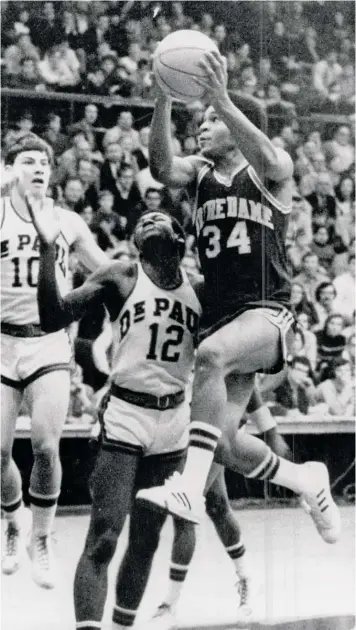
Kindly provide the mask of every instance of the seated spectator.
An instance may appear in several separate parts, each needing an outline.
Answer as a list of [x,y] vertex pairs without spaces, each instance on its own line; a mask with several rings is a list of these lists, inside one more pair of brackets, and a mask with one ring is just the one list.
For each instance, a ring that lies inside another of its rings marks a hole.
[[33,119],[32,115],[30,111],[24,111],[20,116],[16,123],[17,129],[10,129],[7,133],[5,137],[4,142],[5,148],[9,148],[11,145],[16,143],[19,138],[28,133],[33,129]]
[[314,303],[308,300],[302,284],[293,280],[291,286],[291,295],[290,302],[293,310],[298,317],[302,313],[307,314],[309,318],[311,326],[315,326],[318,322],[318,316],[315,308]]
[[316,290],[316,298],[315,309],[319,320],[317,326],[314,326],[314,331],[323,329],[327,318],[331,315],[338,312],[335,306],[336,291],[334,286],[332,282],[328,281],[320,283]]
[[119,76],[118,60],[116,54],[110,52],[109,54],[103,55],[100,61],[100,68],[95,72],[91,72],[87,75],[88,91],[93,94],[102,95],[118,93],[123,95],[128,95],[127,93],[121,92],[125,85],[125,79]]
[[78,161],[81,159],[91,159],[91,151],[89,143],[84,132],[80,130],[74,132],[74,134],[71,138],[70,143],[70,147],[62,154],[58,160],[58,167],[55,174],[56,182],[61,183],[69,177],[77,177],[78,167]]
[[24,57],[20,63],[20,72],[16,75],[9,75],[9,77],[4,77],[5,81],[4,82],[8,87],[22,89],[26,89],[38,91],[45,91],[45,85],[37,69],[36,61],[32,58],[28,57]]
[[336,255],[345,253],[348,251],[346,246],[339,236],[334,236],[334,238],[330,238],[330,233],[326,225],[320,225],[316,230],[313,237],[313,241],[310,248],[318,257],[320,264],[329,276],[333,277],[333,265]]
[[240,75],[239,82],[239,89],[243,94],[247,94],[251,96],[255,95],[257,88],[257,78],[255,74],[254,69],[252,65],[247,65],[242,68]]
[[110,25],[109,16],[106,14],[101,14],[97,19],[96,24],[91,26],[85,30],[82,40],[82,46],[87,56],[95,53],[99,45],[104,41],[108,41],[109,35],[109,29]]
[[120,144],[117,142],[112,142],[105,147],[105,159],[100,170],[100,188],[111,191],[115,195],[117,186],[118,174],[119,173],[122,161],[122,150]]
[[295,167],[294,172],[295,176],[300,177],[310,172],[313,168],[313,164],[312,160],[318,152],[318,148],[315,142],[309,139],[297,150],[298,158],[295,163]]
[[120,214],[120,208],[116,207],[114,212],[114,196],[109,190],[102,190],[99,194],[99,207],[91,223],[91,229],[96,235],[99,246],[105,251],[109,249],[115,249],[121,241],[125,239],[127,222],[127,218],[121,215]]
[[84,197],[85,204],[91,206],[94,211],[96,211],[98,206],[98,188],[100,175],[97,168],[90,159],[82,158],[78,160],[77,171],[78,178],[81,182],[83,187]]
[[350,252],[348,259],[348,270],[335,278],[334,277],[333,283],[337,294],[336,305],[339,312],[350,321],[352,318],[354,312],[356,295],[355,294],[355,250]]
[[138,64],[140,60],[144,57],[144,53],[139,43],[131,42],[128,47],[128,55],[120,58],[119,60],[120,66],[126,70],[129,80],[133,85],[135,82],[136,76],[138,69]]
[[216,24],[213,31],[213,36],[212,38],[215,42],[219,50],[222,55],[226,55],[231,47],[229,44],[229,40],[226,29],[225,25],[221,23],[222,24]]
[[[343,357],[345,357],[349,360],[351,365],[352,374],[353,378],[355,376],[356,360],[355,349],[356,339],[356,335],[354,331],[349,337],[347,341],[347,345],[345,350],[343,354]],[[344,334],[346,330],[347,329],[344,329]]]
[[16,37],[21,34],[31,35],[29,23],[30,17],[29,11],[25,8],[21,9],[21,6],[18,15],[13,24],[13,31]]
[[79,213],[82,218],[87,225],[91,229],[95,215],[93,208],[90,206],[85,206]]
[[154,179],[148,166],[140,171],[139,172],[136,177],[136,182],[138,186],[141,196],[144,197],[146,192],[148,188],[154,188],[161,189],[164,187],[161,183]]
[[16,44],[11,45],[5,49],[3,59],[5,70],[7,76],[15,76],[21,74],[21,63],[23,59],[33,59],[35,63],[40,62],[40,56],[38,51],[33,44],[29,35],[25,34],[20,34],[17,39]]
[[306,312],[301,311],[297,316],[297,320],[302,330],[304,338],[304,355],[309,359],[311,366],[312,370],[314,371],[316,367],[317,355],[317,346],[316,335],[310,329],[311,323],[311,319],[310,315]]
[[317,344],[317,370],[320,376],[320,380],[325,380],[329,372],[331,362],[337,358],[341,357],[345,349],[346,344],[346,340],[343,334],[343,330],[345,326],[345,322],[343,316],[337,313],[333,313],[326,318],[323,329],[316,332]]
[[63,194],[61,204],[61,206],[69,210],[71,210],[80,214],[82,213],[86,206],[84,199],[84,192],[82,182],[77,178],[72,177],[67,179],[63,187]]
[[171,11],[172,17],[170,18],[170,22],[173,32],[174,30],[185,29],[190,28],[193,19],[185,15],[183,6],[183,2],[171,2]]
[[319,174],[327,172],[325,155],[320,151],[319,151],[310,158],[308,170],[305,174],[301,176],[299,183],[299,190],[302,196],[306,197],[311,194],[316,192],[316,186]]
[[268,47],[268,53],[271,59],[273,69],[282,80],[288,79],[288,72],[286,68],[286,61],[289,55],[290,43],[286,31],[284,23],[277,20],[273,26],[274,30]]
[[296,114],[295,107],[294,103],[282,99],[280,88],[276,84],[270,83],[267,88],[265,100],[264,100],[267,110],[268,115],[279,116],[287,116],[294,117]]
[[308,236],[303,228],[300,228],[296,231],[294,244],[293,244],[288,248],[287,253],[294,274],[298,273],[301,270],[302,264],[303,255],[310,251],[311,244]]
[[343,125],[337,128],[332,140],[325,143],[324,148],[327,163],[331,171],[339,175],[349,170],[354,163],[355,159],[355,150],[351,140],[351,132],[349,126]]
[[114,196],[114,207],[116,211],[127,220],[126,233],[128,239],[132,234],[133,230],[140,214],[139,209],[141,201],[141,195],[138,187],[134,179],[134,172],[131,166],[123,164],[119,170],[116,190]]
[[293,244],[296,237],[297,231],[303,230],[305,234],[305,238],[310,244],[312,241],[312,232],[311,209],[308,203],[296,190],[292,196],[292,209],[291,211],[287,230],[286,241],[287,246]]
[[258,68],[257,77],[258,81],[257,90],[259,94],[261,91],[261,98],[267,95],[267,89],[269,85],[273,85],[278,86],[279,82],[278,76],[273,72],[270,58],[266,56],[262,56],[259,60],[258,64]]
[[355,184],[353,178],[349,176],[345,176],[341,178],[339,185],[335,188],[336,208],[336,223],[335,227],[336,231],[342,238],[345,243],[349,245],[355,233]]
[[201,32],[209,37],[211,37],[213,32],[214,22],[214,20],[211,14],[211,13],[204,12],[202,15],[199,23]]
[[153,95],[153,89],[154,81],[153,83],[152,73],[149,61],[146,59],[140,59],[137,65],[138,66],[136,74],[132,77],[134,80],[131,90],[131,96],[144,99],[150,99]]
[[317,227],[326,225],[331,235],[334,233],[334,228],[336,217],[336,202],[334,197],[332,194],[332,186],[330,177],[328,173],[319,173],[316,183],[316,188],[315,193],[313,193],[306,198],[312,208],[312,220],[313,228],[316,229]]
[[43,53],[49,49],[55,41],[59,29],[59,25],[55,9],[56,3],[52,2],[45,2],[42,10],[39,15],[34,16],[30,21],[30,26],[32,38],[34,43],[41,51]]
[[97,121],[98,115],[98,107],[94,104],[86,104],[84,111],[84,117],[69,128],[69,133],[73,134],[77,131],[84,131],[86,137],[90,144],[92,151],[95,151],[97,146],[96,137],[95,127],[94,126]]
[[321,271],[317,255],[313,252],[307,252],[302,259],[302,265],[301,272],[293,279],[298,283],[302,285],[306,294],[307,298],[310,302],[315,302],[315,295],[317,287],[323,282],[330,280],[325,271]]
[[144,199],[143,201],[142,212],[146,211],[150,211],[152,212],[160,210],[162,207],[162,195],[161,190],[154,188],[148,188],[145,193]]
[[133,145],[133,150],[139,147],[139,134],[133,127],[133,117],[131,111],[124,110],[120,112],[118,119],[117,125],[107,131],[106,132],[103,139],[103,146],[104,148],[109,144],[113,142],[119,142],[120,138],[126,135],[131,137]]
[[48,116],[48,121],[47,126],[45,131],[42,135],[42,138],[52,147],[55,158],[62,154],[65,150],[67,146],[67,136],[61,133],[61,120],[60,116],[54,113],[50,113]]
[[58,46],[52,46],[45,54],[43,60],[38,63],[38,69],[44,83],[49,86],[53,90],[57,89],[62,91],[67,88],[72,88],[78,84],[80,80],[79,72],[75,70],[69,65]]
[[315,387],[312,378],[312,372],[310,362],[305,356],[297,356],[292,358],[290,365],[287,368],[287,373],[285,379],[276,389],[274,393],[275,400],[278,406],[273,412],[278,415],[285,415],[292,410],[306,415],[310,405],[314,403],[315,397]]
[[122,151],[122,164],[130,165],[133,169],[135,177],[139,171],[139,169],[136,158],[133,153],[133,142],[131,136],[125,135],[120,138],[119,143],[120,147]]
[[148,166],[148,161],[149,155],[148,151],[149,139],[150,127],[144,127],[139,130],[139,143],[136,149],[135,148],[132,153],[135,156],[137,163],[139,171]]
[[331,85],[335,83],[340,77],[342,73],[342,68],[337,59],[337,52],[334,50],[329,50],[324,59],[322,59],[316,63],[313,68],[313,86],[322,99],[325,100],[329,94]]
[[328,404],[328,412],[331,416],[354,417],[355,413],[355,386],[350,361],[340,356],[332,362],[332,372],[329,378],[318,385],[316,389],[316,401]]

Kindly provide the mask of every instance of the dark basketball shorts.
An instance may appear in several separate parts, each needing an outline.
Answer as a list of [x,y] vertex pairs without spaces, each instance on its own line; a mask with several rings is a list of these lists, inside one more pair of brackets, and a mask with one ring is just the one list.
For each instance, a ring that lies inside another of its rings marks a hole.
[[258,301],[256,302],[249,302],[236,311],[231,312],[214,321],[212,318],[202,316],[199,332],[199,343],[200,343],[234,320],[244,313],[249,311],[258,310],[259,314],[263,315],[268,321],[278,328],[280,335],[281,353],[279,363],[273,368],[268,370],[264,369],[259,370],[260,373],[275,374],[283,370],[291,351],[295,333],[298,327],[295,317],[289,309],[281,303],[268,301]]

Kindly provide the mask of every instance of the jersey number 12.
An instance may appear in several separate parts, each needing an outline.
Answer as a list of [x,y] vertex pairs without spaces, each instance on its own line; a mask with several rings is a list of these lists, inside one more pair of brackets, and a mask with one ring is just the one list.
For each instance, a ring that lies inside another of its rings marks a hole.
[[178,347],[183,342],[184,330],[181,326],[173,325],[168,326],[165,332],[171,336],[165,340],[162,346],[161,352],[159,358],[157,351],[159,328],[159,323],[153,323],[149,328],[151,332],[151,335],[148,354],[146,356],[147,359],[154,360],[159,360],[169,362],[178,362],[180,355],[180,351],[172,352],[172,348]]

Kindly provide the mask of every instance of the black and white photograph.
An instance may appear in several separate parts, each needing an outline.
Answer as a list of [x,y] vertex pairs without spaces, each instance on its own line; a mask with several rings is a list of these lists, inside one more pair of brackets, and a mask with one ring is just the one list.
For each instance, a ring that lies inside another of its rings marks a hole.
[[356,630],[355,431],[356,410],[355,373],[355,2],[351,0],[53,0],[1,0],[1,578],[0,630]]

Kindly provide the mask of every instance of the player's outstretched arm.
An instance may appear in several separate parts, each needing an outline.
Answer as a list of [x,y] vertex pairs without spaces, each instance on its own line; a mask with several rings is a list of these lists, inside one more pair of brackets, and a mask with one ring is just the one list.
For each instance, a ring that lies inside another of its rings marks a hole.
[[164,93],[158,86],[157,89],[157,96],[150,130],[149,151],[149,164],[152,175],[158,181],[167,186],[174,187],[182,187],[194,183],[199,167],[199,160],[194,156],[182,158],[174,156],[171,132],[171,98]]
[[[207,77],[203,79],[196,79],[197,83],[206,88],[206,97],[214,108],[217,114],[228,127],[236,141],[238,147],[262,180],[267,179],[278,182],[291,178],[293,173],[293,163],[288,153],[281,149],[274,146],[262,129],[263,121],[267,122],[264,108],[255,98],[236,93],[230,98],[227,89],[227,74],[224,60],[220,53],[210,52],[205,52],[200,63]],[[255,126],[248,117],[250,113],[259,120],[260,128]],[[243,112],[247,112],[247,117]]]
[[67,221],[71,222],[75,236],[74,249],[80,262],[87,270],[92,271],[96,270],[99,266],[104,265],[109,262],[109,258],[105,253],[98,245],[92,233],[87,225],[81,217],[72,211],[65,211],[68,215]]

